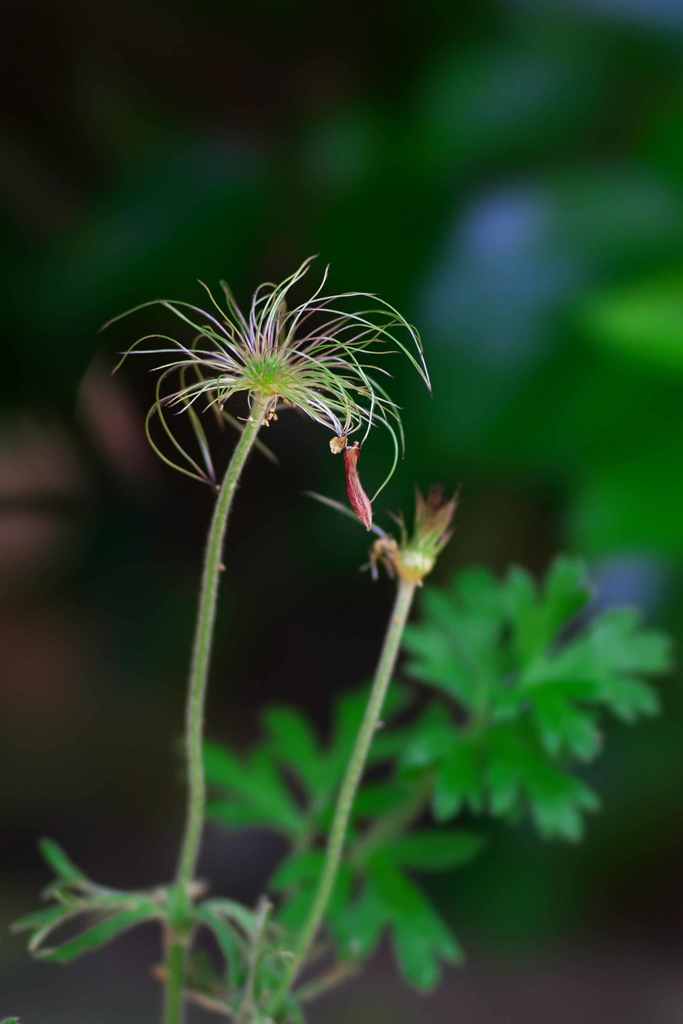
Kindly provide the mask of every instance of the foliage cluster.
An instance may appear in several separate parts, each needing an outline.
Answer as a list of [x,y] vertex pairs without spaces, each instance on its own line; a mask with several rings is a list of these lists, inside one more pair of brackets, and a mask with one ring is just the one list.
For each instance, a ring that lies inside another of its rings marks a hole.
[[[560,557],[539,587],[528,573],[515,567],[500,581],[480,567],[461,571],[446,588],[427,587],[422,596],[422,620],[405,630],[403,682],[394,681],[370,755],[369,770],[355,800],[344,859],[327,913],[327,933],[311,951],[306,980],[285,1000],[282,1020],[299,1020],[306,1002],[355,971],[376,949],[383,935],[389,935],[401,973],[412,986],[427,991],[437,983],[442,963],[460,963],[463,949],[431,899],[423,877],[464,867],[484,849],[487,817],[515,824],[528,820],[543,839],[580,840],[586,813],[597,809],[599,799],[587,780],[586,767],[602,750],[604,722],[611,716],[629,723],[657,711],[659,699],[647,678],[669,668],[669,642],[665,634],[643,627],[633,610],[601,610],[593,604],[586,568],[579,562]],[[344,695],[334,708],[329,739],[322,743],[303,714],[291,706],[270,707],[262,718],[262,739],[245,760],[214,742],[205,746],[205,768],[213,796],[208,814],[228,828],[265,827],[282,836],[289,848],[255,910],[196,892],[190,928],[210,931],[226,965],[219,973],[212,958],[199,950],[189,972],[190,999],[239,1020],[268,1020],[266,1009],[297,932],[308,913],[320,873],[337,790],[367,703],[366,689]],[[124,894],[92,884],[52,842],[43,843],[43,853],[58,877],[46,893],[50,906],[17,924],[31,933],[30,948],[44,959],[65,963],[141,923],[170,915],[170,890]],[[48,942],[56,930],[93,911],[98,923],[56,943]],[[255,1010],[252,1019],[242,1015],[246,1001]]]

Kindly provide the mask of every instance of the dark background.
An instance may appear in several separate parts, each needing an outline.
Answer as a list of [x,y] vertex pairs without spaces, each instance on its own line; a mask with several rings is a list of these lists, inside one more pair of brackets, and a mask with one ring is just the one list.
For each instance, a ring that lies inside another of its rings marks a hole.
[[[3,4],[0,177],[2,290],[0,465],[0,826],[2,831],[0,1013],[19,1013],[24,1024],[154,1021],[158,995],[147,971],[158,955],[154,935],[143,931],[68,970],[33,964],[3,925],[33,907],[47,875],[35,851],[39,835],[53,835],[96,879],[138,887],[171,877],[182,804],[179,749],[185,675],[210,493],[166,470],[147,449],[141,426],[152,383],[142,359],[110,378],[115,353],[132,339],[133,323],[98,337],[101,322],[137,302],[161,295],[198,300],[197,279],[228,279],[243,301],[260,280],[282,278],[313,251],[332,264],[332,286],[380,292],[421,326],[435,387],[431,399],[411,372],[397,367],[396,393],[405,409],[408,454],[381,503],[386,510],[410,506],[414,484],[463,484],[458,530],[438,573],[477,561],[499,570],[516,560],[539,573],[559,550],[587,557],[604,602],[635,602],[651,621],[683,633],[683,6],[679,0],[568,0],[370,5],[211,2]],[[681,697],[677,679],[670,679],[659,720],[609,730],[607,752],[590,773],[605,802],[579,849],[541,843],[529,830],[495,831],[481,861],[436,886],[437,899],[471,954],[431,1002],[407,994],[385,954],[358,985],[321,1005],[313,1021],[570,1022],[674,1024],[683,1020]],[[210,701],[209,734],[243,749],[258,733],[258,711],[270,699],[306,707],[324,731],[334,695],[368,678],[392,591],[356,571],[367,555],[363,532],[302,496],[307,487],[342,497],[341,469],[319,428],[289,413],[268,434],[280,468],[252,459],[232,521]],[[201,868],[219,891],[253,899],[279,848],[264,835],[232,836],[210,828]],[[377,434],[364,454],[365,475],[376,481],[390,453]],[[214,438],[227,455],[233,437]]]

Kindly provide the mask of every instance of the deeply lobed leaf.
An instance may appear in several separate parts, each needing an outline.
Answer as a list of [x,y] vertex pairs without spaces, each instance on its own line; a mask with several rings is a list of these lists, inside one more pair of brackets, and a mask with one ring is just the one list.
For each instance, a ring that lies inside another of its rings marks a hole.
[[433,811],[438,820],[450,820],[462,810],[517,816],[527,806],[541,835],[576,840],[581,836],[583,815],[597,806],[597,798],[585,784],[568,772],[572,760],[591,761],[602,748],[601,714],[606,710],[627,721],[658,710],[657,694],[643,677],[665,671],[671,663],[669,639],[662,633],[642,627],[634,610],[607,611],[581,622],[592,596],[586,568],[578,561],[562,558],[553,563],[540,589],[526,572],[514,568],[500,583],[484,570],[466,570],[444,591],[426,591],[422,622],[406,630],[407,672],[445,695],[460,710],[432,704],[416,722],[400,756],[404,767],[429,767],[436,772]]

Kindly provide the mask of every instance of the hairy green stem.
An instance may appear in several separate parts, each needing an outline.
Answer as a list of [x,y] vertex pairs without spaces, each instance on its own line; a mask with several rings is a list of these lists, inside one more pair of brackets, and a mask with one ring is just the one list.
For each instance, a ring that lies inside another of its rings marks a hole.
[[186,819],[177,868],[174,897],[175,911],[167,944],[164,1024],[182,1024],[187,943],[189,939],[186,922],[191,896],[190,891],[196,867],[204,822],[206,798],[202,748],[206,696],[220,575],[224,567],[222,563],[224,541],[229,513],[242,470],[264,420],[268,404],[267,398],[255,397],[250,415],[232,455],[218,494],[208,535],[201,583],[186,707],[186,744],[187,788]]
[[388,626],[364,716],[338,796],[327,848],[325,861],[313,903],[299,936],[293,956],[269,1008],[271,1015],[277,1012],[302,967],[324,917],[336,880],[343,852],[354,799],[365,768],[368,754],[379,720],[386,693],[393,673],[402,637],[414,596],[415,585],[401,579]]
[[183,1021],[184,1007],[184,980],[186,953],[186,945],[184,940],[176,938],[172,933],[167,936],[164,1000],[164,1024],[178,1024]]

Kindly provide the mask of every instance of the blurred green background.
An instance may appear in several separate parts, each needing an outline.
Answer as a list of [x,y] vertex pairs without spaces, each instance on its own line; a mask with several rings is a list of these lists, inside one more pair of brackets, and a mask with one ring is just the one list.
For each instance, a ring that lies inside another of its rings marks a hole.
[[[378,291],[420,325],[435,386],[430,398],[410,372],[396,368],[408,439],[407,456],[381,503],[387,511],[410,506],[414,484],[462,485],[462,514],[439,574],[478,561],[499,570],[516,560],[539,572],[560,549],[588,558],[602,603],[633,603],[680,640],[683,624],[683,11],[680,0],[506,0],[314,6],[259,0],[239,8],[213,2],[59,4],[13,0],[3,12],[0,175],[3,308],[0,444],[0,918],[0,1014],[19,1013],[23,1022],[154,1021],[158,996],[147,968],[158,956],[154,936],[142,932],[69,970],[32,964],[4,924],[32,907],[47,876],[35,852],[39,835],[53,835],[99,880],[137,887],[171,877],[182,805],[179,752],[185,672],[210,494],[161,467],[146,447],[141,426],[152,383],[142,359],[111,379],[114,354],[132,340],[128,325],[98,337],[99,325],[130,305],[158,296],[199,299],[197,279],[227,278],[244,301],[258,281],[283,277],[313,251],[332,264],[332,287]],[[363,982],[320,1005],[313,1021],[408,1024],[422,1020],[599,1022],[666,1024],[683,1021],[682,748],[683,697],[674,678],[664,688],[662,718],[632,729],[614,728],[592,778],[606,804],[580,849],[542,844],[522,827],[510,834],[494,829],[480,862],[443,883],[437,895],[471,957],[429,1002],[406,993],[383,954]],[[332,697],[368,677],[392,590],[356,572],[367,556],[363,532],[302,496],[306,488],[341,497],[344,483],[321,430],[286,413],[267,437],[281,463],[250,462],[231,527],[230,573],[223,594],[210,705],[210,735],[244,749],[257,733],[259,711],[268,700],[295,702],[325,729]],[[232,836],[210,828],[201,868],[220,891],[252,899],[281,849],[263,833]],[[379,436],[364,452],[365,477],[377,481],[390,454]],[[144,321],[164,330],[161,312]]]

